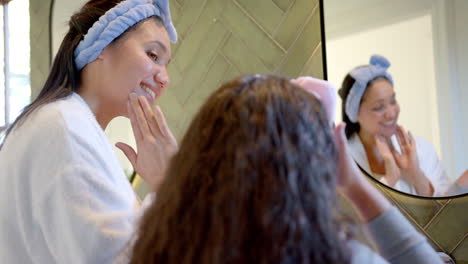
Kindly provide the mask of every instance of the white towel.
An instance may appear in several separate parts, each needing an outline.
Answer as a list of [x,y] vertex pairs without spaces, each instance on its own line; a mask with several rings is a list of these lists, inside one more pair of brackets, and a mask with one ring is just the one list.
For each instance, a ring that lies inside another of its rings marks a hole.
[[10,135],[0,153],[0,213],[0,234],[2,241],[0,248],[0,259],[2,263],[111,263],[127,245],[134,231],[134,223],[139,205],[134,192],[120,166],[110,143],[87,105],[79,95],[73,94],[67,98],[44,106],[32,115],[25,123]]

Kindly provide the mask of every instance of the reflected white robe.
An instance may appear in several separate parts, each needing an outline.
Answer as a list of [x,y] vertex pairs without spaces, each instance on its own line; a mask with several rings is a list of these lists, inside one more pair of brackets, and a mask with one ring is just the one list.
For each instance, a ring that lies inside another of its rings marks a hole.
[[[434,196],[443,196],[447,195],[446,192],[452,184],[447,175],[432,145],[421,137],[414,137],[416,144],[417,155],[418,155],[419,166],[431,183],[434,189]],[[382,179],[383,175],[376,174],[371,171],[370,167],[364,147],[358,135],[355,132],[348,140],[348,144],[350,148],[351,154],[360,167],[376,179]],[[407,181],[401,179],[398,180],[393,188],[401,192],[418,195],[414,186],[410,185]],[[398,151],[400,146],[396,145],[396,147]],[[386,184],[383,180],[380,181]]]

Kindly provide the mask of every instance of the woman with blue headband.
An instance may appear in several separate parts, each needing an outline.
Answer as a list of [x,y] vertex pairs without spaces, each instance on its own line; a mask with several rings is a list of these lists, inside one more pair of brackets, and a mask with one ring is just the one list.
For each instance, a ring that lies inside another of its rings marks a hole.
[[113,263],[127,245],[134,228],[134,223],[141,210],[140,204],[120,165],[104,131],[109,122],[117,116],[125,116],[130,118],[136,140],[137,152],[123,142],[117,145],[127,156],[135,169],[149,184],[156,191],[163,177],[168,159],[177,151],[177,144],[167,125],[160,109],[150,107],[168,85],[167,66],[171,59],[170,43],[177,40],[176,31],[171,21],[168,0],[90,0],[71,18],[68,31],[55,58],[49,75],[39,95],[23,112],[9,129],[0,152],[0,232],[3,242],[0,248],[1,263]]
[[[406,193],[423,196],[437,196],[443,194],[450,184],[447,176],[432,145],[419,137],[413,137],[410,132],[406,132],[398,123],[398,118],[400,110],[394,89],[392,76],[386,70],[391,66],[387,59],[378,55],[373,55],[369,65],[355,68],[346,77],[339,92],[342,100],[343,121],[347,124],[346,133],[353,158],[364,172],[377,179],[389,186]],[[394,145],[391,137],[396,137],[398,144]]]

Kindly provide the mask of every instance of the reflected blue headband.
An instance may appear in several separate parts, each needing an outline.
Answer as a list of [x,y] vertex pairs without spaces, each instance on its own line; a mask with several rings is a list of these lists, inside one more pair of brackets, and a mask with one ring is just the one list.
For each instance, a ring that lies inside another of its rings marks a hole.
[[351,71],[350,74],[355,80],[355,82],[352,87],[347,98],[345,109],[347,115],[350,120],[354,123],[356,123],[359,109],[362,97],[364,93],[369,82],[373,80],[378,77],[385,77],[393,86],[393,78],[387,71],[391,64],[386,58],[380,55],[373,55],[370,60],[370,65],[362,67],[359,67]]
[[129,28],[142,20],[152,16],[157,16],[161,18],[170,38],[171,42],[175,43],[177,40],[177,33],[171,18],[169,4],[169,0],[126,0],[121,2],[109,10],[96,21],[78,45],[74,52],[76,66],[80,71],[84,66],[93,61],[99,56],[105,47]]

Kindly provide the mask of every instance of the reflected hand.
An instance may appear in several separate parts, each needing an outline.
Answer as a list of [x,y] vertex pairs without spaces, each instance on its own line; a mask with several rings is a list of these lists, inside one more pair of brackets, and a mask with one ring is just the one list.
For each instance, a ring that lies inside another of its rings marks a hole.
[[383,137],[377,136],[376,137],[376,142],[377,148],[380,154],[384,161],[385,169],[385,174],[384,178],[386,182],[389,186],[394,187],[396,183],[400,178],[401,175],[400,170],[394,158],[394,154],[390,149],[391,143],[387,142]]
[[417,152],[416,145],[414,138],[410,132],[406,132],[401,126],[398,126],[396,136],[401,149],[401,153],[399,153],[395,150],[393,150],[393,155],[397,164],[400,169],[401,177],[407,180],[416,190],[419,195],[426,196],[432,196],[434,193],[434,188],[429,180],[422,170],[420,169],[419,164]]
[[161,109],[157,106],[152,110],[147,100],[142,96],[138,97],[133,93],[127,105],[129,116],[137,147],[137,153],[133,148],[126,144],[120,142],[115,145],[122,150],[131,163],[136,172],[152,187],[153,191],[157,191],[160,185],[163,180],[171,158],[177,152],[178,148],[177,142],[169,128]]
[[414,182],[414,178],[415,174],[419,174],[420,170],[415,141],[410,131],[406,132],[401,126],[398,126],[396,136],[401,149],[401,153],[399,153],[395,150],[393,150],[393,154],[395,158],[395,160],[403,175],[403,177],[407,178],[410,182]]

